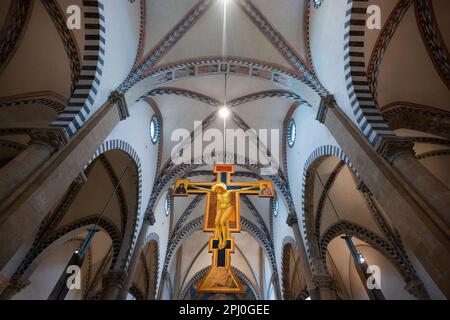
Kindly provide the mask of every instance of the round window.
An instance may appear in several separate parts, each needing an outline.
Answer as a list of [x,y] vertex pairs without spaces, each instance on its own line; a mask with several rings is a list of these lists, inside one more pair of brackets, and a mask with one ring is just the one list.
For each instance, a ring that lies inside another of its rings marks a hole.
[[166,216],[169,216],[171,212],[172,205],[172,201],[171,200],[170,195],[167,195],[165,200],[164,211]]
[[150,135],[152,143],[155,144],[159,141],[160,135],[160,126],[159,121],[156,116],[157,115],[153,115],[153,116],[150,123]]
[[289,147],[293,147],[295,143],[296,137],[296,125],[294,119],[290,119],[290,120],[287,127],[287,140]]

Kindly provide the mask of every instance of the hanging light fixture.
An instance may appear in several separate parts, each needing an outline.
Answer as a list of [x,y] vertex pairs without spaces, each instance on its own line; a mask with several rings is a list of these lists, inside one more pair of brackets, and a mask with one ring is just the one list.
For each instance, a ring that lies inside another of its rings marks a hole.
[[226,119],[229,117],[230,113],[230,111],[226,105],[225,105],[221,107],[220,107],[219,111],[218,111],[221,118]]

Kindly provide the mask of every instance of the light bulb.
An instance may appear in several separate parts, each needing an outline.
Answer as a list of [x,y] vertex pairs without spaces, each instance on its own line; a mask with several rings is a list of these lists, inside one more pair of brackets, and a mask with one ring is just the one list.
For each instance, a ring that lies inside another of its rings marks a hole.
[[228,118],[230,113],[230,111],[227,106],[224,106],[219,109],[219,113],[220,117],[222,117],[224,119]]

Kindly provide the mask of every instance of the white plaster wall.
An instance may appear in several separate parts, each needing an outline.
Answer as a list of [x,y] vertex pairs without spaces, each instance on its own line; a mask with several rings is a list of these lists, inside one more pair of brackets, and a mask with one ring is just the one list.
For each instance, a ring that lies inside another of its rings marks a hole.
[[[159,247],[159,260],[158,277],[157,292],[158,292],[165,258],[167,250],[168,241],[169,233],[170,220],[170,216],[166,216],[164,212],[164,207],[165,201],[159,201],[155,208],[155,213],[154,211],[156,221],[154,225],[149,228],[148,234],[155,233],[158,235],[159,239],[158,243]],[[162,199],[166,199],[165,198],[166,193],[164,193]],[[147,206],[147,200],[144,205]]]
[[[146,210],[155,178],[158,158],[158,152],[159,148],[158,144],[153,144],[150,137],[150,125],[151,119],[154,114],[153,109],[145,102],[139,102],[129,107],[130,117],[125,120],[120,122],[111,132],[106,141],[118,139],[127,142],[138,154],[141,164],[142,171],[141,202],[141,206],[138,214],[138,229],[137,236],[142,225],[142,221]],[[158,223],[151,227],[149,232],[155,232],[160,238],[160,247],[161,253],[160,257],[164,257],[167,238],[167,230],[168,223],[163,213],[164,209],[163,207],[164,203],[162,201],[162,208],[160,204],[155,214]]]
[[305,162],[313,151],[318,147],[324,145],[338,145],[326,127],[315,120],[317,114],[310,108],[305,106],[301,106],[294,112],[293,117],[295,119],[297,131],[295,144],[292,149],[287,146],[287,163],[290,187],[301,231],[303,233],[301,226],[302,224],[302,183],[304,166]]
[[142,183],[142,198],[140,212],[140,216],[141,218],[146,209],[149,200],[155,177],[158,155],[158,144],[153,144],[150,137],[150,125],[151,119],[154,114],[153,110],[146,102],[138,102],[129,108],[130,113],[130,117],[124,121],[120,122],[112,131],[106,140],[107,141],[119,139],[127,142],[137,153],[141,162],[143,182]]

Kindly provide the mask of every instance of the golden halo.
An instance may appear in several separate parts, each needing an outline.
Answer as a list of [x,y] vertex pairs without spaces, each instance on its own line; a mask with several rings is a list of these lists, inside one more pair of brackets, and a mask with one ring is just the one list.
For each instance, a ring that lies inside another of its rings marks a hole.
[[227,191],[227,187],[226,184],[222,183],[223,182],[219,182],[215,184],[214,184],[212,188],[213,189],[211,190],[215,192],[218,187],[219,189],[219,187],[226,191]]

